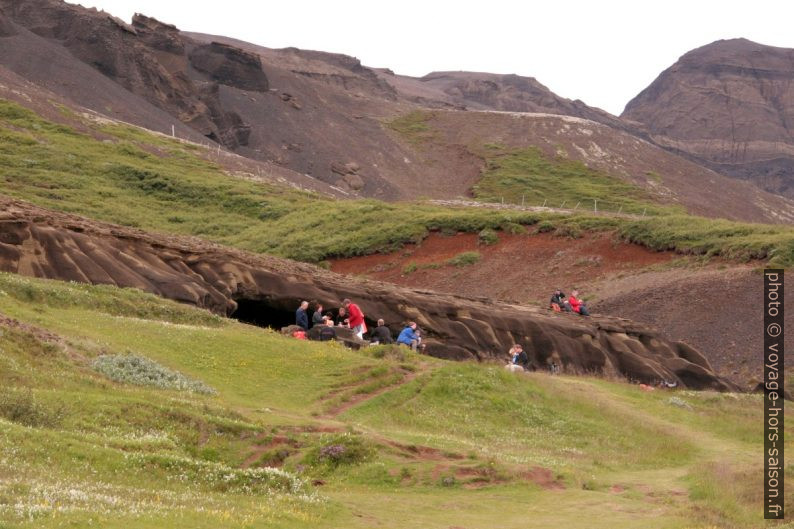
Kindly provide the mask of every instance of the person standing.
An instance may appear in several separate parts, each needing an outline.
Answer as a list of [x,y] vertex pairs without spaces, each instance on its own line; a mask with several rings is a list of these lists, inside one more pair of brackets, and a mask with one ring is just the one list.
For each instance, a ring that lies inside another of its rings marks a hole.
[[363,339],[364,327],[364,314],[358,306],[349,299],[344,299],[343,304],[348,314],[348,323],[354,334],[360,338],[358,339]]
[[323,306],[318,302],[316,305],[316,309],[312,316],[312,326],[324,325]]
[[308,318],[307,309],[309,305],[308,301],[302,301],[299,307],[296,311],[296,320],[295,325],[301,327],[304,331],[308,331],[309,327],[309,322]]

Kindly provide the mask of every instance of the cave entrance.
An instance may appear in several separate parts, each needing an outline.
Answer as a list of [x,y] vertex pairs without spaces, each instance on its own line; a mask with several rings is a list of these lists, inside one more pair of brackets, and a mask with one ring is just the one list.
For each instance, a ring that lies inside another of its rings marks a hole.
[[262,327],[266,327],[278,331],[283,327],[295,324],[295,313],[297,306],[290,308],[274,300],[262,299],[235,299],[239,307],[229,316],[242,322]]

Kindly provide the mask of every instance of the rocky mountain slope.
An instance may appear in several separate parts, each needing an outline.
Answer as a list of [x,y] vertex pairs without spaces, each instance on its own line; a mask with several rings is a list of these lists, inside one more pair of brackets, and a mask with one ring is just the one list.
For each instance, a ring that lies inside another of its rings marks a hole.
[[721,172],[754,181],[764,189],[794,198],[794,65],[794,50],[761,45],[744,39],[718,41],[688,52],[629,103],[621,117],[644,124],[658,144],[686,154]]
[[[786,222],[794,213],[792,204],[699,166],[643,140],[643,133],[638,127],[580,102],[560,98],[534,79],[516,76],[458,72],[437,72],[418,80],[366,67],[353,57],[291,48],[275,50],[223,37],[181,32],[177,27],[137,14],[129,24],[104,13],[55,0],[0,1],[0,67],[74,104],[143,127],[197,141],[216,142],[239,155],[292,171],[293,180],[312,179],[332,193],[395,200],[420,197],[449,198],[469,195],[485,164],[477,151],[484,143],[505,141],[515,147],[537,146],[548,150],[555,145],[569,156],[650,190],[660,202],[681,204],[696,213],[761,222]],[[430,147],[409,142],[389,128],[391,122],[419,109],[446,109],[455,125],[468,131],[463,138],[441,133],[444,143]],[[564,116],[588,121],[585,126],[570,127]],[[527,117],[517,121],[515,113]]]

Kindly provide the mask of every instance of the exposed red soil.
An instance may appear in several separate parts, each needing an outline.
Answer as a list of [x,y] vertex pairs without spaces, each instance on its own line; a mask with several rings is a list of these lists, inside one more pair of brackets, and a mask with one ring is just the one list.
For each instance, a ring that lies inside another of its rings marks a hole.
[[[478,235],[461,233],[453,236],[432,234],[421,243],[390,254],[378,254],[331,261],[332,271],[352,275],[360,275],[405,286],[429,288],[469,296],[485,296],[518,303],[545,304],[553,289],[558,286],[567,292],[575,286],[586,293],[587,286],[600,279],[613,275],[634,272],[649,266],[668,262],[676,256],[669,252],[658,252],[617,240],[612,234],[595,234],[576,239],[563,238],[549,234],[515,235],[500,233],[498,243],[490,246],[478,245]],[[460,253],[476,251],[482,256],[476,264],[461,267],[443,264]],[[406,274],[403,269],[412,263],[417,265],[417,271]],[[426,269],[427,265],[440,267]]]
[[[738,264],[714,259],[707,267],[664,267],[679,255],[671,252],[659,252],[620,241],[610,234],[589,235],[579,239],[562,238],[549,234],[512,235],[499,233],[500,241],[492,246],[478,245],[476,234],[441,235],[432,234],[420,244],[389,254],[379,254],[332,261],[332,270],[342,273],[365,276],[402,285],[451,292],[462,295],[491,297],[510,302],[545,306],[552,290],[559,286],[568,294],[573,287],[579,288],[584,296],[591,298],[590,308],[594,313],[614,315],[653,325],[671,339],[687,342],[703,352],[718,372],[743,387],[753,386],[761,374],[761,364],[756,360],[761,347],[761,312],[757,305],[763,285],[761,275],[752,271],[762,263]],[[478,251],[482,257],[477,263],[460,268],[443,264],[447,260],[465,251]],[[411,273],[403,273],[408,264],[417,264],[417,270]],[[786,296],[790,304],[794,305],[794,296]],[[794,308],[789,308],[788,315],[794,315]]]

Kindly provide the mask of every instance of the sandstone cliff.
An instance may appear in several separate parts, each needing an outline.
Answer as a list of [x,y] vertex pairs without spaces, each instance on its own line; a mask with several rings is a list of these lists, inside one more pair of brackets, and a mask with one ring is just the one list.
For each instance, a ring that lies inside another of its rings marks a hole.
[[685,344],[668,342],[652,328],[623,319],[607,317],[582,318],[576,315],[556,314],[540,309],[393,286],[389,284],[351,279],[310,265],[233,250],[196,239],[159,236],[47,210],[12,199],[0,198],[0,270],[40,277],[133,287],[248,321],[279,326],[290,322],[300,299],[318,299],[330,308],[347,296],[357,301],[373,325],[375,318],[384,318],[396,332],[406,320],[415,320],[426,330],[429,354],[454,359],[504,360],[508,347],[515,342],[523,343],[535,368],[547,369],[554,361],[567,372],[617,375],[644,382],[675,380],[688,387],[726,389],[733,386],[716,375],[703,355]]

